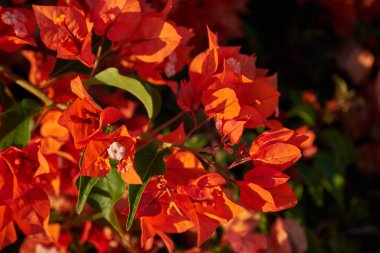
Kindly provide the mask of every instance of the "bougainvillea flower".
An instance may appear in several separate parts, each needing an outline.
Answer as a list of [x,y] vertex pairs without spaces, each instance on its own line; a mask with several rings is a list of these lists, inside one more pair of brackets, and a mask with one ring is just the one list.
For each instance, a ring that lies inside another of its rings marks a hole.
[[274,212],[289,208],[295,205],[298,202],[295,195],[287,182],[290,177],[277,170],[269,167],[257,167],[247,172],[244,176],[244,180],[239,182],[241,201],[243,206],[251,210],[263,212]]
[[269,166],[276,169],[280,170],[284,170],[292,165],[301,158],[301,152],[299,146],[309,138],[307,136],[286,128],[282,128],[278,130],[273,130],[267,131],[258,136],[252,144],[249,152],[254,164],[257,166]]
[[72,90],[78,97],[70,107],[64,111],[59,120],[59,124],[67,128],[70,133],[73,137],[76,148],[79,149],[83,148],[90,140],[94,135],[103,131],[103,127],[111,123],[118,121],[122,116],[120,112],[116,108],[108,107],[103,110],[93,100],[84,88],[79,77],[76,77],[71,83]]
[[304,135],[308,137],[308,139],[300,144],[299,147],[302,151],[302,156],[307,159],[309,159],[313,157],[317,152],[318,150],[317,146],[314,145],[314,140],[315,142],[316,137],[315,133],[311,130],[305,125],[303,125],[295,130],[296,133]]
[[57,123],[62,114],[62,112],[55,110],[47,113],[41,122],[40,133],[42,138],[41,145],[40,149],[42,153],[46,155],[58,152],[63,145],[68,141],[69,137],[69,133],[67,129]]
[[8,244],[14,242],[16,238],[14,227],[14,223],[16,223],[18,228],[26,235],[32,235],[45,234],[45,229],[48,222],[50,211],[50,205],[49,200],[45,193],[40,188],[33,188],[25,194],[17,198],[10,201],[5,205],[0,205],[0,214],[2,218],[0,221],[0,250]]
[[173,53],[180,43],[181,37],[177,31],[174,25],[160,18],[147,16],[143,18],[140,23],[135,32],[130,39],[131,43],[131,51],[136,58],[144,62],[161,62],[172,53]]
[[181,81],[180,92],[179,90],[177,101],[178,106],[184,111],[187,112],[196,111],[194,110],[198,109],[201,104],[201,97],[202,93],[195,90],[192,84],[185,81]]
[[82,166],[80,171],[80,175],[94,177],[101,177],[107,174],[111,168],[111,160],[117,161],[116,167],[125,182],[129,184],[141,184],[142,182],[139,176],[133,166],[135,149],[136,139],[131,137],[125,126],[123,126],[111,134],[104,134],[100,133],[94,136],[89,142],[84,153],[83,158]]
[[197,231],[197,242],[198,246],[208,239],[214,232],[217,227],[222,223],[226,223],[240,212],[241,207],[229,200],[220,186],[226,183],[223,177],[215,173],[209,173],[197,179],[188,185],[178,186],[178,194],[175,198],[175,201],[180,209],[188,219],[192,221]]
[[93,25],[82,14],[72,7],[54,6],[41,6],[33,5],[33,9],[35,14],[38,25],[41,31],[40,36],[45,45],[50,49],[57,52],[57,58],[60,58],[70,60],[79,60],[87,66],[92,67],[95,58],[92,52],[92,42],[91,33]]
[[180,145],[186,140],[186,135],[184,127],[184,123],[181,123],[178,127],[169,133],[165,135],[158,135],[157,138],[162,141],[164,142],[171,143],[175,144]]
[[0,8],[0,49],[4,50],[8,52],[13,52],[19,50],[22,46],[27,45],[31,45],[36,46],[34,39],[32,37],[36,24],[33,16],[33,12],[29,10],[21,8]]
[[176,27],[177,32],[181,37],[180,43],[176,49],[161,62],[144,62],[138,59],[133,55],[126,55],[128,56],[121,59],[121,64],[125,67],[137,71],[138,75],[149,82],[156,85],[167,85],[171,88],[173,92],[177,93],[177,81],[167,80],[173,77],[187,65],[191,62],[190,52],[193,48],[187,45],[190,39],[194,35],[191,30],[184,27]]
[[299,224],[292,220],[277,218],[271,228],[268,240],[268,251],[275,253],[289,253],[293,252],[302,253],[306,252],[308,247],[305,233],[302,228]]
[[240,47],[219,47],[216,35],[208,29],[209,48],[194,58],[189,67],[189,72],[190,78],[189,82],[184,82],[179,92],[177,102],[182,109],[186,111],[190,111],[198,108],[197,98],[200,96],[206,112],[210,116],[214,118],[216,127],[218,131],[222,136],[222,142],[226,143],[228,141],[232,144],[236,144],[239,142],[244,129],[268,126],[273,127],[274,125],[268,118],[276,114],[280,94],[277,90],[277,80],[276,75],[266,76],[268,71],[256,68],[255,65],[256,57],[244,55],[239,53]]
[[232,249],[236,252],[243,253],[261,253],[266,252],[267,246],[267,239],[265,235],[261,234],[255,230],[258,226],[260,218],[258,214],[245,210],[240,213],[233,219],[227,224],[223,226],[225,230],[223,236],[222,241],[230,245]]
[[61,229],[61,225],[58,223],[53,223],[48,225],[47,230],[48,237],[46,238],[32,237],[34,236],[26,237],[25,239],[20,247],[19,252],[22,253],[37,252],[66,253],[68,252],[68,248],[72,238],[71,234],[67,231]]
[[12,147],[0,152],[0,206],[9,200],[17,198],[28,192],[35,187],[34,178],[46,173],[49,173],[49,165],[39,149],[40,144],[38,142],[34,142],[22,149]]
[[108,39],[114,42],[126,40],[130,37],[137,27],[140,21],[141,17],[141,11],[140,4],[138,0],[120,0],[114,1],[98,0],[95,6],[92,11],[91,15],[91,19],[94,23],[94,30],[97,35],[101,36],[106,35]]
[[29,76],[29,82],[39,87],[41,87],[41,82],[46,81],[53,70],[55,65],[56,59],[56,57],[52,55],[45,55],[40,52],[36,51],[26,50],[22,50],[22,55],[29,61],[30,65]]
[[[173,249],[173,245],[170,239],[164,233],[181,233],[193,227],[197,230],[197,240],[199,245],[209,238],[221,223],[226,223],[242,210],[240,207],[228,199],[221,187],[226,183],[225,179],[217,173],[208,173],[204,168],[200,162],[192,153],[184,151],[178,151],[167,157],[166,162],[168,169],[164,176],[156,177],[150,181],[143,195],[136,215],[140,217],[143,232],[142,239],[144,243],[155,235],[159,235],[162,238],[170,253]],[[177,177],[179,172],[182,177]]]
[[[162,239],[169,252],[173,252],[174,246],[172,240],[165,233],[182,233],[188,230],[194,226],[192,222],[188,220],[176,210],[172,203],[174,203],[170,200],[170,196],[166,195],[159,199],[159,202],[155,202],[159,209],[159,213],[152,215],[145,215],[148,213],[145,212],[143,217],[140,218],[141,224],[141,246],[143,247],[149,239],[157,235]],[[152,209],[155,204],[151,204],[144,209]],[[148,197],[144,196],[144,200]]]
[[234,90],[230,88],[223,88],[216,90],[209,90],[205,91],[202,97],[202,103],[204,104],[206,113],[211,116],[211,115],[217,120],[227,120],[237,118],[239,115],[241,107],[238,99]]

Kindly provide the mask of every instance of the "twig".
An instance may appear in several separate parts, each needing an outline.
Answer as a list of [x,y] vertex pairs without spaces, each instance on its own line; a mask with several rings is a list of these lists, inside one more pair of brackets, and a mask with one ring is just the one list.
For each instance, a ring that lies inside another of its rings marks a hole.
[[212,118],[211,116],[206,119],[206,120],[199,124],[194,127],[187,135],[185,139],[186,140],[196,131],[209,122]]
[[193,152],[194,155],[200,159],[205,163],[207,164],[212,168],[217,171],[221,174],[222,174],[224,178],[228,181],[237,185],[238,184],[236,180],[233,179],[228,176],[228,172],[223,169],[218,167],[210,161],[202,156],[201,154],[197,152]]
[[101,54],[105,38],[105,36],[102,36],[101,41],[100,41],[98,49],[95,60],[90,76],[91,77],[93,77],[96,71],[101,58]]
[[60,109],[66,109],[67,106],[62,104],[57,104],[43,92],[43,91],[24,80],[20,77],[13,73],[9,71],[4,67],[0,64],[0,73],[2,73],[4,77],[5,77],[11,80],[21,87],[28,91],[34,95],[38,98],[47,106],[52,106],[54,105]]
[[252,160],[251,157],[246,157],[244,158],[243,158],[240,160],[233,163],[229,166],[228,165],[227,170],[229,170],[238,166],[245,163],[250,161]]
[[156,129],[152,130],[151,135],[154,135],[158,133],[162,130],[170,125],[179,119],[184,115],[186,114],[184,113],[186,112],[182,111],[175,116],[158,127]]

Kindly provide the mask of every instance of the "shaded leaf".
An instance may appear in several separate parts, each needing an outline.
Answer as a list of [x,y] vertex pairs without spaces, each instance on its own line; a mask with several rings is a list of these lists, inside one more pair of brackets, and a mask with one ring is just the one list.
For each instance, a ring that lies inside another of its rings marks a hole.
[[28,143],[31,137],[31,131],[33,123],[33,116],[39,114],[41,110],[38,104],[32,100],[28,99],[24,99],[19,103],[14,106],[8,110],[0,114],[0,149],[5,149],[12,145],[24,147]]
[[94,77],[84,82],[85,84],[89,85],[93,85],[98,84],[107,85],[122,89],[129,92],[138,98],[143,104],[147,111],[149,118],[153,118],[159,108],[156,103],[155,98],[157,99],[158,94],[153,94],[153,91],[150,92],[141,82],[136,79],[130,77],[124,76],[119,74],[118,70],[115,68],[109,68],[99,73]]
[[166,171],[166,165],[164,161],[164,157],[170,154],[170,149],[166,149],[160,150],[158,144],[155,142],[150,142],[145,146],[138,150],[135,154],[134,167],[139,175],[143,183],[142,185],[129,185],[129,194],[128,198],[130,207],[129,208],[129,214],[127,222],[127,229],[131,229],[130,228],[133,222],[134,217],[141,198],[141,196],[152,176],[163,175]]

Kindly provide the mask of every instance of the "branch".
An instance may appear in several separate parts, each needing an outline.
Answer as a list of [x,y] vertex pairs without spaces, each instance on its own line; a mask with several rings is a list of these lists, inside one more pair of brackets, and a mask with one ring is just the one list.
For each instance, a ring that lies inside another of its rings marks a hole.
[[52,106],[54,105],[60,109],[63,110],[67,108],[67,106],[62,104],[56,104],[55,101],[50,98],[41,90],[15,74],[7,70],[4,66],[0,65],[0,73],[2,73],[4,77],[5,77],[14,82],[18,85],[31,93],[41,100],[46,106]]

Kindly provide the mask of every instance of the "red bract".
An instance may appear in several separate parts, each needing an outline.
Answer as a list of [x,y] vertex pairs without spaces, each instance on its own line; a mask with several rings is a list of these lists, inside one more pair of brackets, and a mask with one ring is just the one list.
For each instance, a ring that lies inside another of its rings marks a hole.
[[2,218],[0,222],[0,249],[16,240],[16,236],[13,223],[17,224],[19,229],[26,235],[34,235],[44,233],[44,227],[47,223],[50,212],[50,203],[45,193],[40,187],[39,180],[39,176],[49,173],[49,169],[48,164],[45,158],[38,149],[39,143],[35,142],[22,149],[10,147],[6,150],[0,152],[0,214]]
[[13,52],[19,50],[22,46],[27,45],[31,45],[36,46],[34,39],[32,37],[36,25],[33,16],[33,12],[29,10],[21,8],[0,8],[0,49],[4,50],[8,52]]
[[59,124],[67,128],[73,137],[76,148],[79,149],[83,148],[90,140],[94,135],[103,131],[103,127],[111,123],[118,121],[122,116],[120,112],[116,108],[110,107],[102,109],[97,105],[85,90],[79,77],[78,77],[71,81],[71,85],[72,91],[79,97],[74,102],[62,115],[59,120]]
[[91,13],[91,18],[94,23],[94,30],[96,34],[101,36],[105,35],[113,42],[126,40],[130,37],[137,27],[140,21],[141,17],[141,12],[140,5],[138,0],[118,0],[112,1],[101,0],[97,1],[95,6]]
[[82,166],[80,172],[81,175],[93,177],[101,177],[107,174],[111,168],[110,162],[113,160],[118,162],[117,166],[116,166],[124,181],[129,184],[141,184],[142,182],[139,176],[136,172],[133,166],[136,139],[131,137],[126,128],[124,126],[109,135],[100,133],[94,136],[89,142],[84,153]]
[[52,55],[45,55],[40,52],[35,51],[23,50],[22,55],[30,62],[29,81],[33,84],[40,87],[42,86],[41,83],[47,80],[52,71],[53,71],[56,60],[56,59],[57,58]]
[[288,176],[274,169],[267,167],[257,167],[246,173],[244,177],[244,181],[239,181],[241,199],[243,206],[251,210],[265,212],[273,212],[282,210],[294,206],[297,202],[296,197],[287,182],[289,178]]
[[256,138],[251,147],[249,152],[254,164],[257,166],[269,166],[275,168],[279,170],[283,170],[289,167],[294,164],[297,160],[301,158],[301,152],[299,147],[302,143],[308,139],[308,137],[302,134],[295,133],[295,131],[285,128],[277,130],[272,130],[265,132]]
[[268,119],[275,111],[278,105],[279,93],[276,89],[276,77],[265,77],[266,71],[255,68],[255,57],[239,54],[239,47],[222,47],[218,46],[216,35],[208,29],[209,39],[209,48],[204,52],[195,57],[191,63],[189,69],[190,79],[189,84],[183,86],[179,93],[178,103],[180,107],[186,111],[197,109],[197,102],[192,100],[190,96],[196,97],[201,96],[201,100],[207,114],[215,119],[217,129],[223,137],[224,142],[228,140],[233,144],[238,143],[245,128],[255,128],[267,125]]
[[92,43],[91,33],[93,25],[79,12],[75,9],[70,7],[42,6],[33,5],[33,9],[35,14],[38,25],[41,31],[40,36],[45,45],[50,49],[57,52],[57,57],[62,59],[73,60],[77,59],[86,65],[92,67],[95,58],[92,52],[91,42]]
[[[146,193],[142,198],[145,204],[139,207],[139,216],[141,216],[143,233],[142,236],[142,242],[146,242],[147,239],[157,234],[163,239],[170,252],[173,246],[171,241],[162,233],[180,233],[185,231],[194,226],[197,231],[197,241],[199,245],[209,238],[220,224],[228,221],[241,211],[240,207],[228,199],[221,187],[226,183],[225,179],[217,173],[207,173],[197,158],[190,153],[181,151],[175,153],[167,158],[168,172],[163,176],[151,181],[147,187]],[[179,172],[182,176],[178,177]]]
[[41,175],[49,172],[49,165],[39,149],[39,143],[33,143],[22,149],[12,147],[0,152],[0,204],[3,204],[10,200],[18,198],[32,189],[37,185],[35,178]]
[[49,200],[46,195],[41,189],[35,188],[24,195],[7,203],[6,205],[0,205],[0,212],[2,219],[0,222],[0,250],[9,243],[13,243],[17,239],[14,228],[14,223],[16,223],[19,229],[26,235],[40,235],[45,233],[45,228],[47,225],[50,212],[50,205]]

